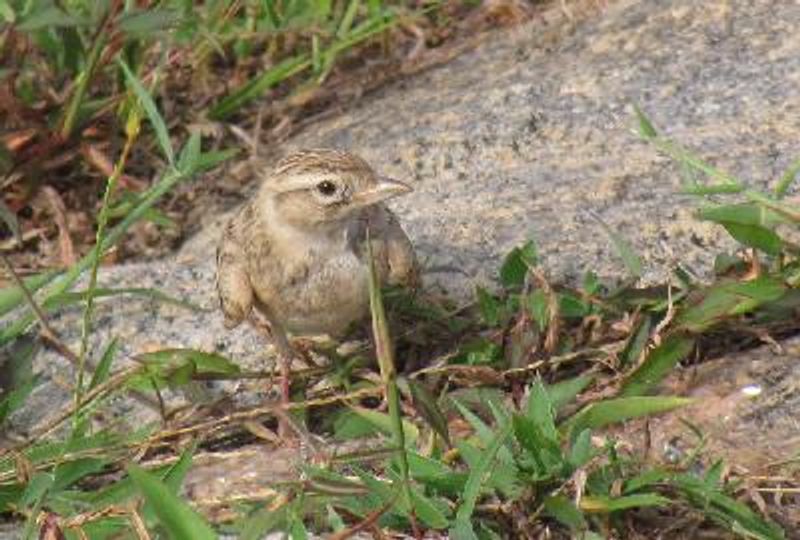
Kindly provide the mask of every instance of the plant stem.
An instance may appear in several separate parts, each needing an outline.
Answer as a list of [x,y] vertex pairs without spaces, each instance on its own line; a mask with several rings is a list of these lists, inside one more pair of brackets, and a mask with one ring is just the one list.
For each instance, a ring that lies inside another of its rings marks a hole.
[[123,172],[134,143],[138,137],[140,124],[139,108],[134,108],[129,114],[126,130],[126,140],[121,154],[110,177],[107,182],[98,221],[95,246],[90,256],[90,272],[89,281],[86,292],[86,303],[84,311],[81,332],[81,339],[75,387],[75,419],[76,427],[79,420],[79,410],[82,399],[89,335],[91,331],[91,323],[99,265],[103,254],[105,241],[105,234],[112,198],[119,180]]

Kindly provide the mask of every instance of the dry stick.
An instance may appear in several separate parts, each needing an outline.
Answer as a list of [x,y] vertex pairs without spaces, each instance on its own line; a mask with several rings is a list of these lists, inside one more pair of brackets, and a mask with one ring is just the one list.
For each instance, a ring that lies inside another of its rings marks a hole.
[[224,427],[232,423],[250,420],[267,415],[275,415],[275,411],[280,409],[285,411],[332,404],[342,401],[379,396],[383,394],[383,389],[379,387],[366,388],[343,395],[335,395],[310,401],[282,404],[268,405],[249,410],[236,412],[217,419],[209,420],[204,422],[167,432],[156,433],[141,444],[153,444],[177,436],[190,434],[205,430],[212,430],[219,427]]

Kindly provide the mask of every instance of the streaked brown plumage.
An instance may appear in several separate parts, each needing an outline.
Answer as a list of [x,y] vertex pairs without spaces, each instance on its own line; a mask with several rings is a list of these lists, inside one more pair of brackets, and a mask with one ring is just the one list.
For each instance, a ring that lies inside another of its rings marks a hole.
[[264,178],[257,194],[228,222],[217,250],[217,289],[226,327],[232,328],[249,318],[254,307],[269,321],[272,337],[282,357],[292,356],[286,334],[340,336],[353,323],[365,318],[369,312],[366,234],[368,228],[380,279],[383,284],[414,285],[417,279],[417,266],[412,246],[396,217],[383,203],[387,199],[411,191],[410,187],[400,182],[377,176],[364,160],[350,153],[331,150],[309,150],[293,154],[279,162]]

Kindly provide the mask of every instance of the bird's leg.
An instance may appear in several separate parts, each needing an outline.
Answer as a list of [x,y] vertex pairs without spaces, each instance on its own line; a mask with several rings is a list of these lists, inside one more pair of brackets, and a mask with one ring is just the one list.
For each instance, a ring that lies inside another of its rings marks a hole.
[[[266,334],[274,345],[277,353],[280,372],[280,381],[281,403],[285,408],[291,402],[290,385],[291,364],[295,354],[290,344],[287,336],[284,330],[277,324],[271,321],[265,320],[255,315],[251,315],[250,321],[253,326],[262,333]],[[282,438],[288,438],[291,434],[291,430],[287,420],[288,409],[284,409],[278,416],[278,435]]]

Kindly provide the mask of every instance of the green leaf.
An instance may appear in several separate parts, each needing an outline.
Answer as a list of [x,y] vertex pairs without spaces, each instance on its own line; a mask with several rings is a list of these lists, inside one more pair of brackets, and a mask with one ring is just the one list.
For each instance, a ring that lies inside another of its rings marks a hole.
[[536,246],[533,241],[529,241],[522,246],[513,248],[504,259],[500,271],[500,277],[502,285],[507,289],[522,287],[529,268],[536,266],[538,263],[538,256]]
[[721,492],[715,487],[692,475],[686,474],[677,474],[672,477],[672,482],[676,489],[697,509],[716,522],[724,524],[740,535],[760,540],[782,540],[787,537],[778,526],[763,519],[745,505]]
[[791,185],[800,173],[800,159],[796,159],[788,168],[776,186],[774,191],[775,195],[778,199],[782,199],[788,191]]
[[765,227],[770,229],[779,224],[787,223],[787,219],[777,212],[766,207],[762,204],[756,203],[738,203],[740,204],[723,205],[719,205],[703,208],[699,212],[699,217],[702,219],[725,225],[726,224],[753,225]]
[[288,520],[288,505],[284,505],[276,510],[269,509],[269,500],[265,502],[263,507],[257,510],[247,517],[241,527],[240,540],[262,540],[267,533],[284,528]]
[[638,122],[639,132],[642,137],[646,139],[653,139],[658,135],[656,130],[653,125],[643,111],[636,105],[634,105],[635,114],[637,118]]
[[594,513],[609,513],[634,508],[649,507],[654,506],[661,507],[670,505],[671,501],[665,497],[652,493],[645,493],[614,497],[592,496],[585,496],[581,501],[580,507],[583,511]]
[[580,432],[575,438],[570,450],[569,461],[572,468],[577,469],[586,465],[595,454],[593,450],[591,439],[591,430],[587,429]]
[[[362,407],[353,406],[349,409],[359,417],[367,421],[381,432],[388,435],[393,435],[392,419],[389,414],[384,413],[375,410]],[[407,444],[413,444],[419,438],[419,430],[414,424],[407,420],[403,419],[403,427]]]
[[549,439],[534,421],[527,417],[520,415],[515,415],[512,420],[515,438],[528,453],[536,464],[538,475],[544,476],[560,468],[564,462],[557,440]]
[[541,380],[537,379],[530,385],[530,394],[527,401],[525,415],[529,420],[535,424],[540,433],[550,441],[557,442],[557,431],[555,425],[554,405],[550,393],[545,387]]
[[479,461],[471,470],[458,509],[455,522],[455,527],[450,531],[454,538],[470,538],[475,536],[471,523],[471,519],[483,484],[495,465],[498,453],[504,446],[513,429],[512,424],[508,423],[499,429],[483,453]]
[[147,38],[158,32],[164,31],[174,27],[182,21],[182,15],[176,10],[168,9],[151,8],[147,10],[131,10],[121,15],[118,20],[118,27],[124,32],[133,36]]
[[23,18],[16,28],[23,32],[31,32],[47,28],[85,26],[89,24],[89,20],[77,18],[63,9],[51,4],[50,6],[32,12]]
[[190,506],[175,495],[166,484],[150,473],[134,465],[128,465],[127,471],[135,484],[146,500],[153,508],[159,520],[168,532],[172,538],[186,540],[214,540],[218,537],[211,527]]
[[643,394],[662,381],[671,371],[677,363],[688,355],[694,347],[695,341],[691,338],[679,335],[674,335],[667,338],[657,347],[650,351],[642,364],[629,376],[622,386],[621,396],[634,396]]
[[690,404],[693,400],[686,398],[667,396],[660,396],[648,397],[639,396],[610,399],[593,403],[585,407],[564,423],[562,427],[572,438],[586,429],[596,429],[631,419],[669,411]]
[[442,500],[437,501],[427,497],[417,489],[412,489],[412,506],[416,515],[427,528],[435,529],[439,530],[447,528],[450,523],[449,517],[450,513],[447,505]]
[[575,506],[571,500],[562,495],[548,496],[544,501],[544,508],[546,513],[570,529],[574,532],[586,529],[587,525],[586,521],[581,511]]
[[[18,287],[14,285],[0,289],[0,316],[5,315],[25,301],[25,297],[23,291]],[[22,280],[27,290],[32,294],[52,281],[59,273],[57,272],[48,271],[25,278]]]
[[639,358],[648,342],[650,337],[650,333],[653,325],[652,317],[644,315],[636,327],[635,331],[631,334],[620,354],[621,363],[623,367],[629,367],[635,364]]
[[190,364],[195,368],[195,372],[199,374],[217,374],[232,375],[241,372],[240,367],[229,359],[220,355],[192,349],[173,348],[156,351],[139,355],[139,359],[154,366],[164,366],[170,368],[177,368]]
[[74,460],[62,463],[55,468],[54,475],[54,481],[51,489],[56,492],[66,489],[73,484],[88,475],[96,473],[104,469],[108,462],[106,460],[97,458],[81,458]]
[[485,324],[492,327],[498,326],[503,316],[503,305],[501,301],[482,287],[478,287],[476,291],[478,300],[478,306]]
[[106,348],[93,374],[89,387],[91,389],[106,381],[110,373],[111,366],[119,348],[119,344],[116,338],[113,338],[112,340]]
[[37,472],[28,483],[19,501],[20,506],[23,508],[31,506],[44,497],[51,488],[54,481],[54,475],[48,472]]
[[725,223],[723,226],[732,237],[739,242],[747,246],[752,247],[772,256],[776,256],[780,254],[783,244],[782,238],[774,232],[764,227],[756,225],[744,225],[732,223]]
[[751,281],[745,282],[721,280],[705,290],[698,293],[701,297],[701,301],[679,313],[675,320],[676,328],[698,333],[703,331],[727,318],[738,316],[749,312],[764,304],[781,299],[787,292],[786,285],[777,279],[767,276],[763,276]]
[[18,340],[10,346],[8,351],[9,355],[7,360],[2,365],[3,372],[2,399],[0,399],[0,425],[2,425],[11,414],[23,406],[28,397],[40,382],[41,374],[33,374],[33,359],[40,346],[39,342],[32,339],[23,338]]
[[120,57],[118,62],[122,70],[129,85],[137,97],[155,132],[157,140],[169,164],[174,167],[175,157],[166,124],[150,94],[144,87],[139,80],[133,73],[122,58]]
[[196,170],[200,160],[201,154],[201,147],[202,137],[199,132],[192,133],[179,154],[177,168],[187,174],[191,174]]
[[566,405],[570,403],[586,388],[594,381],[594,376],[590,375],[584,375],[564,380],[546,387],[548,398],[554,411],[558,412]]
[[235,156],[241,151],[237,148],[230,148],[217,151],[213,151],[202,153],[199,158],[194,170],[194,174],[209,170],[218,164]]

